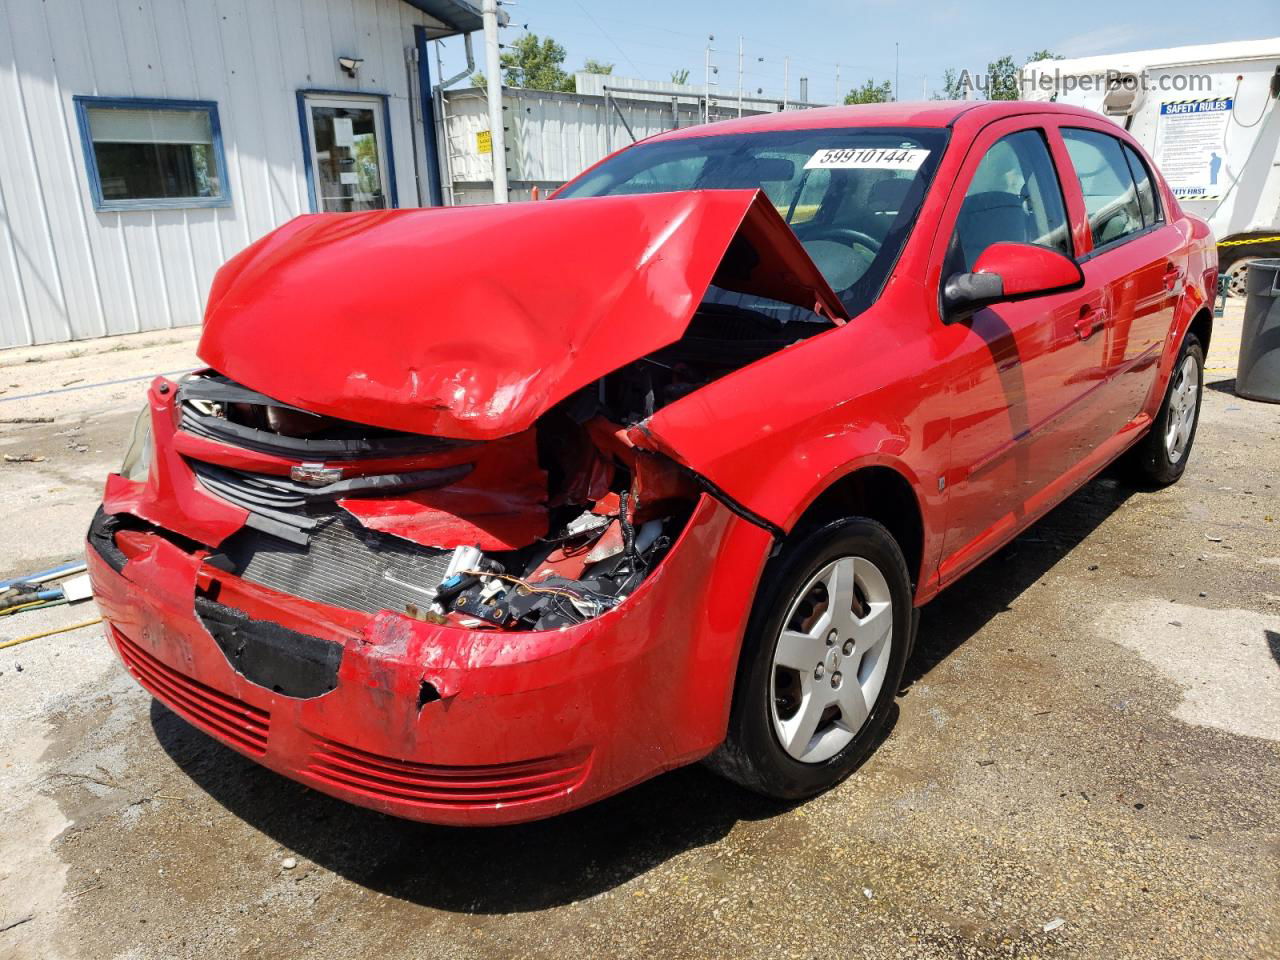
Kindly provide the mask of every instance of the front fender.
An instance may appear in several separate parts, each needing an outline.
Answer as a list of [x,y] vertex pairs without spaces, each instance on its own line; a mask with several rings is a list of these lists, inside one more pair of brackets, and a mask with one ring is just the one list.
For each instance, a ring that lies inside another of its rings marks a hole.
[[866,315],[853,323],[806,340],[732,374],[657,412],[642,428],[648,443],[712,483],[738,504],[787,533],[819,496],[842,478],[865,466],[888,466],[906,479],[915,493],[924,521],[926,570],[936,558],[941,539],[942,493],[938,486],[946,461],[950,425],[938,368],[921,360],[926,351],[908,336],[870,356],[866,335],[877,329]]

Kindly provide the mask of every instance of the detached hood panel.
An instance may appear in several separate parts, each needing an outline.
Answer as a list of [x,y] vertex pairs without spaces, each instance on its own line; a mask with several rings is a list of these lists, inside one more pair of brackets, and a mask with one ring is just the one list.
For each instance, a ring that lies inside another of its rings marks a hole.
[[198,353],[207,364],[243,385],[287,404],[351,421],[435,436],[485,440],[520,432],[556,402],[613,370],[680,338],[711,282],[817,309],[838,320],[843,307],[778,213],[758,190],[687,192],[501,205],[301,216],[227,262],[213,283]]

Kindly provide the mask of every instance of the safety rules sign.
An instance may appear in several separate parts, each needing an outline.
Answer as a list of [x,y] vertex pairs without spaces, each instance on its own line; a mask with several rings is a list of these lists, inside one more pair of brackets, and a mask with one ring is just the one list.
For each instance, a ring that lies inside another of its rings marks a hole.
[[1156,140],[1155,159],[1175,196],[1180,199],[1193,200],[1218,198],[1225,188],[1228,176],[1225,168],[1225,133],[1233,102],[1232,98],[1166,102],[1161,104]]

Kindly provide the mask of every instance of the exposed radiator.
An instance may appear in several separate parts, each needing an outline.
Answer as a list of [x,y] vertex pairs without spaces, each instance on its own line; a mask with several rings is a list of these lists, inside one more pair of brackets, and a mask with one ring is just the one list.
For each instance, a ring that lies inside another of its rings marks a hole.
[[312,601],[368,613],[385,609],[402,612],[409,603],[425,608],[443,577],[453,550],[427,548],[399,538],[365,530],[343,510],[310,511],[306,517],[313,522],[308,546],[290,543],[247,526],[224,543],[223,550],[236,567],[238,574],[249,581]]

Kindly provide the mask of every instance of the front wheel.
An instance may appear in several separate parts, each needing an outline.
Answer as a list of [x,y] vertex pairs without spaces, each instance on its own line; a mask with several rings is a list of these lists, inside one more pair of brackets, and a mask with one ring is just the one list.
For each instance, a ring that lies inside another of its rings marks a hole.
[[1140,482],[1157,486],[1167,486],[1177,481],[1185,470],[1197,429],[1203,389],[1204,361],[1203,349],[1196,336],[1188,331],[1174,366],[1165,398],[1148,433],[1127,455],[1127,465],[1130,475]]
[[726,741],[709,762],[714,769],[747,788],[777,799],[802,799],[835,785],[860,765],[877,744],[889,720],[906,659],[912,624],[912,595],[910,579],[901,550],[885,528],[870,519],[854,518],[832,523],[787,546],[771,563],[762,581],[743,646]]

